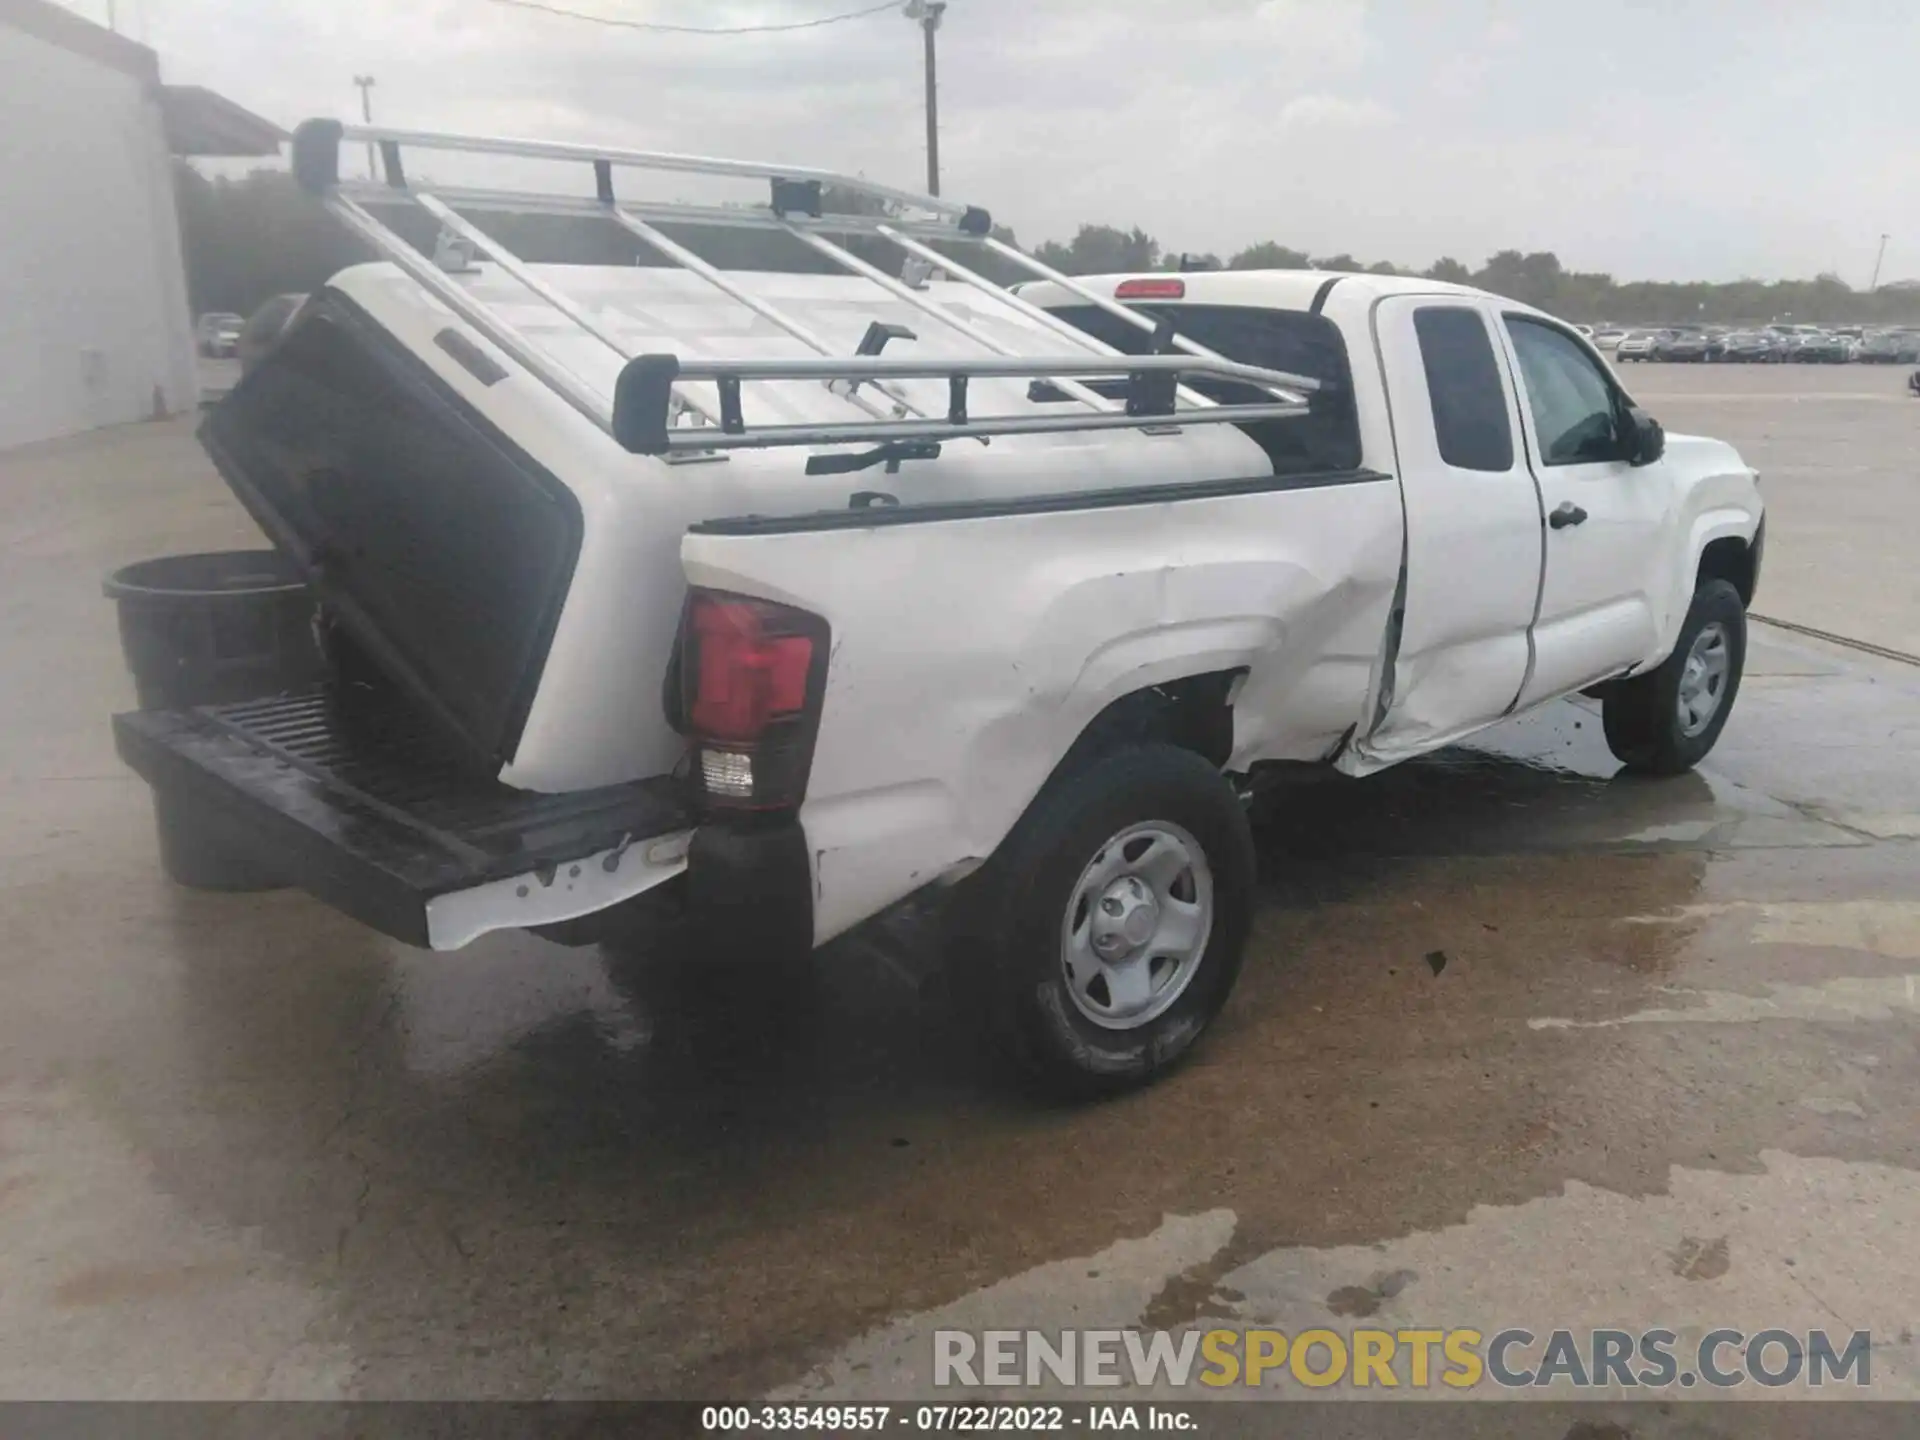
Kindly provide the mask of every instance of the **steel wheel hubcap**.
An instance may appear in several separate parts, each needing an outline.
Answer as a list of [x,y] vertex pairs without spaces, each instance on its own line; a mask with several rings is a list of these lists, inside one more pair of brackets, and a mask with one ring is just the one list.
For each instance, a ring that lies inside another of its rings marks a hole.
[[1709,727],[1723,702],[1732,668],[1729,637],[1724,625],[1715,621],[1704,627],[1696,637],[1684,661],[1678,689],[1677,716],[1682,735],[1686,738],[1695,738]]
[[1213,881],[1202,848],[1189,832],[1169,822],[1155,821],[1126,828],[1108,840],[1084,869],[1071,894],[1062,927],[1061,968],[1068,995],[1084,1018],[1106,1029],[1127,1030],[1152,1022],[1180,998],[1196,973],[1210,934],[1213,906]]

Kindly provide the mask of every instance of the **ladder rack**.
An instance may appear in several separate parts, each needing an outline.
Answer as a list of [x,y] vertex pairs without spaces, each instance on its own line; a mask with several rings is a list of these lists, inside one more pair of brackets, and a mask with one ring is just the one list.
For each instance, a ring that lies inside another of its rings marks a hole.
[[[1126,428],[1160,431],[1192,424],[1236,423],[1304,416],[1320,383],[1309,377],[1232,362],[993,237],[990,215],[979,208],[817,169],[657,152],[414,131],[310,119],[294,132],[291,164],[297,181],[334,215],[602,431],[636,454],[715,457],[730,449],[876,443],[887,461],[934,455],[941,440]],[[814,360],[728,360],[640,354],[468,217],[491,212],[607,219],[815,352]],[[780,231],[959,335],[984,353],[978,357],[932,360],[882,358],[889,328],[875,324],[857,355],[836,355],[823,337],[657,228],[662,224]],[[570,370],[377,218],[367,206],[410,201],[619,358],[623,366],[611,398]],[[1022,356],[920,287],[895,278],[828,237],[871,236],[997,300],[1072,347],[1062,356]],[[408,182],[404,152],[420,150],[480,154],[589,166],[595,183],[593,197]],[[934,248],[934,242],[982,248],[1152,336],[1152,355],[1126,355]],[[741,413],[740,386],[750,380],[819,381],[870,418],[849,422],[747,426]],[[624,169],[767,181],[771,197],[764,209],[621,199],[614,179]],[[1077,407],[1065,413],[976,416],[968,408],[967,385],[972,378],[1042,379]],[[341,145],[363,142],[378,149],[383,176],[362,181],[340,175]],[[1230,382],[1265,396],[1255,403],[1219,403],[1181,384],[1183,377]],[[946,379],[947,412],[930,414],[893,382]],[[889,212],[877,216],[828,213],[828,191],[879,202]],[[1081,380],[1125,381],[1124,405]],[[718,405],[685,389],[694,381],[713,385]]]

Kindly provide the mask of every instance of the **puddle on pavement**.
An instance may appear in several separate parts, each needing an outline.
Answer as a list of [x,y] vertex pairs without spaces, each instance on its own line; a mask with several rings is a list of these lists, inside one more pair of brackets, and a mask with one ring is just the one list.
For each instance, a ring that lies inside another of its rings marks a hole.
[[[1632,1009],[1669,973],[1692,928],[1617,922],[1696,904],[1708,860],[1694,852],[1532,852],[1533,836],[1600,809],[1616,831],[1662,813],[1617,806],[1608,782],[1527,762],[1454,754],[1316,796],[1262,834],[1269,884],[1240,993],[1194,1064],[1150,1092],[1089,1110],[1037,1109],[997,1085],[946,989],[880,946],[837,948],[810,987],[668,956],[641,962],[500,936],[456,957],[405,954],[324,923],[298,968],[263,962],[256,948],[285,927],[195,925],[183,1005],[203,1083],[181,1110],[197,1118],[147,1138],[158,1182],[206,1216],[259,1229],[270,1246],[309,1264],[333,1293],[369,1393],[521,1393],[542,1387],[635,1394],[740,1392],[797,1374],[821,1346],[1055,1259],[1154,1234],[1166,1215],[1232,1210],[1234,1231],[1206,1263],[1225,1272],[1279,1245],[1355,1243],[1457,1221],[1475,1202],[1518,1202],[1562,1184],[1569,1145],[1606,1145],[1604,1135],[1570,1136],[1565,1106],[1587,1093],[1593,1046],[1618,1037],[1530,1035],[1526,1016]],[[1626,1191],[1663,1183],[1665,1155],[1590,1166]],[[1188,1282],[1202,1300],[1219,1277],[1204,1269]],[[1681,803],[1713,805],[1701,783]]]
[[[1560,1328],[1673,1329],[1677,1355],[1694,1353],[1705,1333],[1716,1327],[1827,1329],[1839,1350],[1854,1330],[1872,1331],[1872,1395],[1884,1400],[1920,1397],[1907,1301],[1920,1279],[1920,1251],[1863,1247],[1833,1234],[1823,1217],[1865,1209],[1893,1234],[1920,1226],[1920,1179],[1908,1170],[1765,1152],[1745,1175],[1676,1167],[1656,1193],[1631,1197],[1575,1182],[1515,1206],[1479,1206],[1453,1224],[1364,1246],[1282,1246],[1224,1265],[1241,1222],[1230,1210],[1169,1217],[1149,1235],[1028,1271],[862,1334],[776,1393],[778,1399],[887,1401],[928,1395],[934,1329],[1077,1331],[1105,1327],[1271,1327],[1288,1334],[1360,1324],[1383,1329],[1525,1328],[1542,1337]],[[1154,1314],[1160,1298],[1201,1272],[1217,1277],[1198,1304],[1180,1315]],[[1035,1389],[975,1395],[979,1400],[1067,1398],[1061,1387],[1044,1383]],[[1189,1398],[1163,1383],[1156,1390],[1121,1387],[1102,1399]],[[1413,1399],[1410,1391],[1353,1390],[1340,1395],[1350,1401]],[[1282,1375],[1268,1381],[1271,1398],[1313,1398]],[[1539,1344],[1513,1351],[1516,1367],[1527,1368],[1541,1356]],[[1588,1431],[1551,1428],[1530,1433],[1580,1435]],[[1208,1399],[1249,1398],[1231,1389]],[[1723,1433],[1680,1426],[1679,1434]]]
[[[1290,1247],[1362,1246],[1460,1223],[1476,1204],[1520,1205],[1576,1180],[1629,1196],[1661,1189],[1673,1163],[1740,1168],[1771,1143],[1880,1158],[1856,1115],[1884,1116],[1905,1072],[1841,1060],[1886,1047],[1865,1021],[1842,1042],[1767,1047],[1738,1026],[1711,1060],[1688,1049],[1699,1027],[1638,1025],[1553,1033],[1528,1030],[1528,1018],[1609,1019],[1665,1005],[1660,987],[1695,983],[1702,934],[1719,924],[1709,856],[1673,843],[1621,844],[1648,828],[1714,820],[1729,810],[1704,779],[1652,787],[1525,757],[1453,751],[1370,780],[1300,786],[1262,824],[1264,897],[1239,993],[1193,1064],[1149,1092],[1088,1110],[1038,1109],[1001,1088],[937,972],[882,940],[835,947],[806,982],[669,954],[638,960],[503,935],[449,957],[401,951],[295,897],[181,901],[172,941],[180,972],[170,1064],[127,1118],[156,1183],[206,1225],[243,1229],[312,1274],[333,1302],[314,1342],[349,1344],[365,1394],[746,1393],[786,1381],[853,1336],[1049,1263],[1159,1236],[1167,1216],[1232,1215],[1226,1233],[1151,1287],[1157,1317],[1207,1308],[1258,1257]],[[1406,1266],[1379,1262],[1337,1283],[1363,1286]]]

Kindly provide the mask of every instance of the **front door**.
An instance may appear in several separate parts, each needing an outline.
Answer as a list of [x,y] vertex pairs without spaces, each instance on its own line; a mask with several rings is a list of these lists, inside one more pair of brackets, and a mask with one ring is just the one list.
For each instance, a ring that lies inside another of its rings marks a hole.
[[1661,543],[1673,492],[1658,464],[1636,469],[1629,462],[1633,440],[1626,395],[1596,354],[1570,330],[1534,314],[1506,313],[1501,321],[1525,403],[1527,459],[1538,482],[1547,523],[1545,572],[1534,630],[1534,663],[1518,700],[1521,707],[1614,675],[1647,655],[1659,641],[1655,602],[1663,552]]
[[1502,348],[1494,338],[1497,317],[1486,305],[1465,296],[1392,296],[1376,309],[1376,338],[1386,375],[1406,519],[1405,585],[1399,641],[1383,715],[1357,748],[1369,766],[1391,762],[1490,723],[1511,708],[1530,671],[1529,629],[1539,595],[1542,555],[1542,514],[1535,480],[1518,441],[1518,401]]

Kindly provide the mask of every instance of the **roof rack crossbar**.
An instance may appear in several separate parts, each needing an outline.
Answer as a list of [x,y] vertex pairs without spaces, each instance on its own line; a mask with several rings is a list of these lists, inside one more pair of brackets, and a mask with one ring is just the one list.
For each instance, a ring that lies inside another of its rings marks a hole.
[[[834,350],[823,338],[767,301],[734,282],[725,273],[646,222],[638,219],[616,205],[605,212],[624,228],[669,259],[705,281],[822,356],[833,356]],[[877,386],[892,404],[884,409],[856,391],[834,391],[877,419],[891,419],[903,414],[923,415],[902,393],[891,387]],[[825,381],[832,389],[834,376]]]
[[[905,303],[935,318],[996,355],[1010,356],[1016,353],[1002,342],[876,267],[818,235],[790,228],[790,233],[802,242],[856,274],[868,279]],[[1063,392],[1098,412],[1112,410],[1112,403],[1087,387],[1068,380],[1057,385]]]
[[[1148,332],[1156,331],[1156,321],[1147,315],[1100,294],[1041,261],[990,236],[979,237],[979,243],[993,252],[1021,266],[1040,278],[1058,286],[1131,325]],[[1170,344],[1188,354],[1213,359],[1223,358],[1215,352],[1175,332],[1170,336]],[[1319,388],[1319,382],[1303,376],[1284,374],[1284,383],[1292,389],[1310,394]]]
[[333,195],[326,200],[327,208],[351,230],[365,240],[556,393],[565,402],[606,434],[613,435],[611,404],[565,366],[560,365],[494,311],[448,277],[441,269],[345,196]]
[[[943,272],[1015,309],[1062,338],[1094,353],[1118,355],[1122,353],[1091,335],[1015,294],[940,252],[885,224],[876,227],[876,232],[913,256],[940,267]],[[1177,390],[1181,398],[1198,407],[1210,406],[1216,402],[1183,385]]]
[[[433,194],[415,189],[413,193],[415,200],[444,227],[474,245],[496,263],[500,269],[612,351],[624,362],[636,353],[599,324],[574,301],[530,271],[513,252],[461,216]],[[721,422],[718,414],[695,399],[676,392],[677,402],[707,425],[716,426]]]

